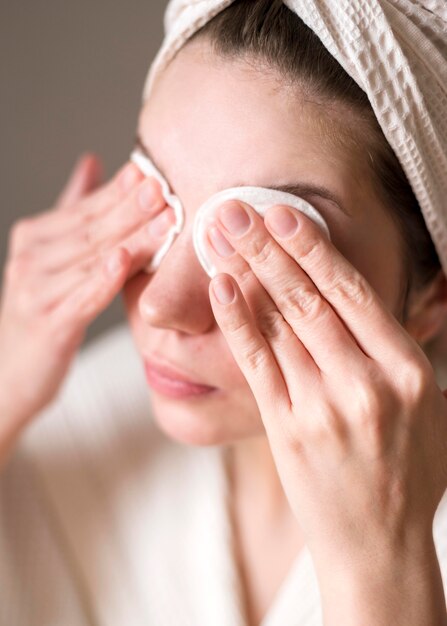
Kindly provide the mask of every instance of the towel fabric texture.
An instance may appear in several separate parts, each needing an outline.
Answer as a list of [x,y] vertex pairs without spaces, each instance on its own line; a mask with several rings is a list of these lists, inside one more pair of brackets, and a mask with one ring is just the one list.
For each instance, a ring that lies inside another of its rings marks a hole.
[[[366,93],[386,138],[397,156],[415,193],[444,270],[447,275],[447,0],[283,0],[285,4],[311,28],[331,54]],[[164,40],[148,72],[143,91],[143,102],[149,97],[156,78],[190,37],[217,14],[230,5],[233,0],[171,0],[167,6],[164,19],[165,35]]]

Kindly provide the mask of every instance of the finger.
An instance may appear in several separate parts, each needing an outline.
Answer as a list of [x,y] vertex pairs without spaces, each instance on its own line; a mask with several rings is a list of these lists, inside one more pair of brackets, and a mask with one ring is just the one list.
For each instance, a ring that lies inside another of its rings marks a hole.
[[97,187],[100,183],[102,175],[102,166],[99,160],[95,155],[87,153],[81,156],[78,160],[67,182],[56,203],[56,209],[65,209],[75,204],[88,193]]
[[[73,210],[58,210],[52,209],[22,218],[18,232],[14,232],[14,236],[9,248],[12,254],[18,254],[37,244],[46,244],[57,238],[62,238],[75,232],[76,229],[81,227],[84,222],[98,218],[120,202],[144,179],[134,164],[128,164],[118,173],[114,179],[98,189],[94,193],[83,198],[72,206]],[[130,176],[124,176],[126,170],[131,170]]]
[[289,325],[244,258],[235,252],[221,259],[210,246],[210,252],[213,256],[213,261],[218,270],[230,274],[237,283],[258,330],[267,342],[279,367],[293,403],[299,402],[303,389],[309,389],[320,377],[320,372],[313,359]]
[[81,204],[81,208],[90,214],[98,216],[102,215],[109,211],[112,206],[116,206],[120,202],[140,184],[144,178],[143,174],[134,163],[127,161],[106,184],[91,193],[84,198]]
[[116,248],[103,262],[99,270],[90,274],[89,279],[84,281],[65,298],[58,306],[53,309],[49,315],[53,320],[57,319],[58,327],[78,328],[80,325],[84,326],[92,322],[112,301],[122,288],[126,279],[130,260],[127,251],[121,248]]
[[130,253],[131,261],[128,278],[132,277],[138,272],[148,267],[150,262],[155,254],[164,242],[168,233],[176,222],[176,217],[172,207],[167,207],[158,214],[154,219],[140,229],[121,245]]
[[48,313],[62,303],[67,297],[81,286],[86,283],[99,272],[103,261],[101,254],[96,257],[92,257],[86,261],[59,273],[52,274],[43,274],[39,272],[35,272],[32,278],[32,283],[27,285],[27,304],[25,308],[29,313],[35,315]]
[[[106,254],[110,254],[112,249],[104,253],[95,255],[76,265],[54,274],[43,273],[37,276],[33,295],[33,311],[46,313],[55,308],[74,291],[78,289],[100,271],[103,259]],[[119,247],[124,249],[129,256],[130,260],[127,270],[127,280],[149,264],[153,256],[162,243],[164,235],[173,224],[175,219],[172,208],[169,207],[156,218],[157,226],[155,232],[146,227],[142,229]]]
[[[112,178],[96,188],[92,188],[89,193],[85,194],[74,203],[69,204],[75,214],[100,217],[108,212],[128,195],[144,178],[143,175],[133,162],[127,161]],[[62,214],[61,219],[72,211],[61,211],[56,211],[54,215]]]
[[[236,250],[248,263],[284,318],[298,337],[321,371],[326,373],[348,367],[360,367],[363,356],[353,337],[307,275],[293,259],[286,253],[265,228],[263,219],[249,205],[231,200],[219,208],[217,225]],[[238,234],[233,234],[228,230],[241,214],[241,209],[244,227]]]
[[166,201],[162,193],[160,184],[154,177],[143,178],[118,204],[117,204],[92,225],[92,239],[99,245],[104,242],[112,241],[129,233],[137,227],[148,221],[153,219],[162,209],[166,207]]
[[[219,274],[210,282],[209,295],[213,313],[236,361],[248,383],[258,404],[262,416],[273,419],[275,413],[282,414],[278,410],[278,406],[290,407],[291,403],[288,388],[268,343],[258,328],[236,281],[227,274]],[[271,424],[267,420],[266,429],[271,429]]]
[[[41,271],[58,272],[88,257],[97,252],[104,252],[129,239],[132,234],[158,216],[166,206],[163,196],[155,190],[153,178],[143,181],[125,200],[101,218],[94,219],[90,216],[64,237],[56,238],[51,242],[37,242],[33,248],[33,256]],[[152,194],[148,197],[148,190]]]
[[[265,223],[267,228],[288,254],[303,269],[349,330],[364,353],[393,369],[397,360],[412,359],[419,354],[419,349],[386,306],[381,298],[364,277],[335,247],[322,233],[318,227],[306,216],[288,207],[275,207],[266,212]],[[284,208],[292,214],[298,222],[298,229],[289,237],[281,237],[273,230],[273,218],[276,213],[282,212]]]

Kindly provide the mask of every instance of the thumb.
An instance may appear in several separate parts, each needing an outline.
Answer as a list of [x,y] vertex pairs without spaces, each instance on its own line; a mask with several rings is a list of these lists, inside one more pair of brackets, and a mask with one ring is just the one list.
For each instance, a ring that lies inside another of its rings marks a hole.
[[73,205],[88,193],[94,189],[100,184],[102,177],[102,166],[100,161],[96,155],[89,153],[84,153],[77,161],[63,190],[56,201],[56,209],[63,209]]

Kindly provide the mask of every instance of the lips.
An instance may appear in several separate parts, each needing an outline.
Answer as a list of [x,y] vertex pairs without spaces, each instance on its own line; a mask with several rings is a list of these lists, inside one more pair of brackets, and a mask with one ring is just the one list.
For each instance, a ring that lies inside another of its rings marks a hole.
[[195,380],[177,366],[172,365],[154,358],[145,357],[144,361],[145,363],[146,371],[151,370],[163,378],[167,379],[167,381],[176,382],[180,382],[197,389],[199,391],[211,390],[217,388],[205,384],[200,381]]

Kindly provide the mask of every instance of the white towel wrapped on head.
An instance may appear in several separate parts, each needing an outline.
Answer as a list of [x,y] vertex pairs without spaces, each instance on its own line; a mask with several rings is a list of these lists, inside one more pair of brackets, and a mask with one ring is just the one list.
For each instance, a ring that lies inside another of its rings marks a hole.
[[[398,158],[415,193],[444,270],[447,275],[447,0],[283,0],[285,4],[311,28],[332,55],[367,94],[383,132]],[[233,0],[170,0],[165,13],[165,39],[149,70],[143,92],[143,101],[149,96],[156,77],[166,66],[176,53],[195,32],[233,2]]]

